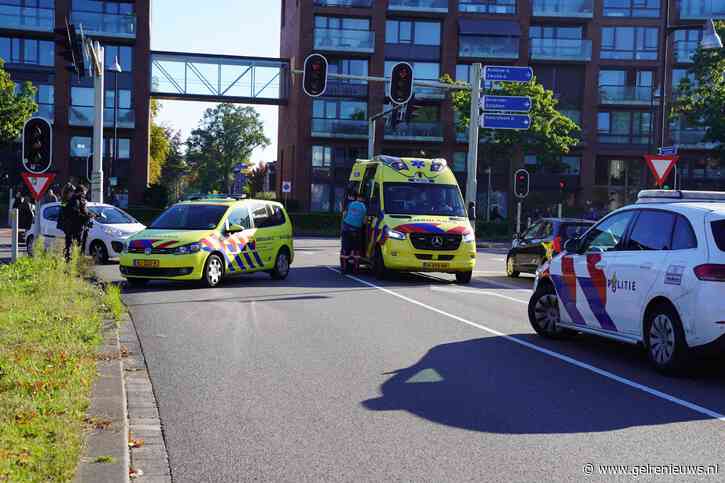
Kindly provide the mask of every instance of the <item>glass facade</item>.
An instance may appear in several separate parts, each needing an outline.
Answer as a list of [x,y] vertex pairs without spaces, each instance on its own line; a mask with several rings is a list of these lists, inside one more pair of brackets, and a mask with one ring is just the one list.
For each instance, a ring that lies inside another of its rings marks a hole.
[[593,0],[532,0],[532,12],[534,16],[548,17],[593,18]]
[[602,59],[623,60],[657,60],[658,54],[659,29],[654,27],[602,27],[602,45],[600,55]]
[[374,32],[370,31],[370,23],[369,19],[335,17],[321,16],[315,16],[314,21],[315,28],[314,33],[314,44],[316,49],[333,51],[354,52],[363,52],[372,53],[374,49]]
[[40,40],[24,38],[20,38],[0,37],[0,57],[7,63],[27,64],[51,67],[54,67],[54,57],[55,53],[53,41]]
[[661,7],[660,0],[604,0],[603,5],[603,11],[605,16],[612,17],[639,17],[656,18],[660,16]]
[[597,130],[600,143],[611,144],[636,144],[645,145],[651,143],[652,113],[648,112],[606,111],[604,112],[599,112],[597,118]]
[[0,3],[0,28],[34,31],[49,32],[53,31],[54,21],[54,0],[5,0]]
[[507,14],[516,14],[516,0],[459,0],[459,11],[466,13]]
[[123,2],[99,0],[73,0],[72,7],[71,22],[75,24],[83,24],[85,31],[92,34],[100,34],[108,36],[134,38],[136,33],[136,20],[134,2]]
[[386,29],[385,42],[392,44],[411,44],[420,45],[439,46],[441,42],[441,26],[440,22],[419,21],[397,20],[386,20]]

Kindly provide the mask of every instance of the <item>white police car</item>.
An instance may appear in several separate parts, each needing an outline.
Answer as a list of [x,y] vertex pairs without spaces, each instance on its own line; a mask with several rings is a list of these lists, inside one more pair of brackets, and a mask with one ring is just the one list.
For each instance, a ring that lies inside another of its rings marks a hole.
[[640,192],[637,203],[611,213],[578,238],[569,240],[561,254],[539,269],[529,307],[529,319],[535,331],[542,336],[556,338],[579,332],[593,334],[644,346],[652,363],[660,372],[671,373],[681,369],[693,350],[711,350],[725,355],[725,193],[709,192],[648,190]]

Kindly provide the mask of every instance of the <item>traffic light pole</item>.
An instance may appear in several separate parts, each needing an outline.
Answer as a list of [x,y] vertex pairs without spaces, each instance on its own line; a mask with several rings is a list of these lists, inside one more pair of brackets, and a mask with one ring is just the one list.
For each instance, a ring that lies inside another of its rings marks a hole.
[[99,42],[94,42],[92,48],[90,49],[94,66],[95,110],[95,117],[93,131],[93,169],[91,183],[91,200],[102,203],[104,199],[103,194],[103,188],[104,184],[102,159],[103,153],[104,97],[104,51]]
[[[477,184],[477,171],[478,157],[480,102],[481,86],[481,77],[482,67],[480,63],[474,63],[471,67],[470,83],[471,93],[469,131],[469,141],[467,161],[466,205],[469,214],[475,215]],[[473,225],[475,232],[475,219]],[[471,213],[470,207],[474,208]]]
[[375,135],[376,127],[376,122],[377,120],[386,116],[389,114],[394,113],[406,107],[406,105],[397,105],[391,109],[382,112],[377,114],[370,117],[368,122],[369,126],[368,143],[368,159],[373,159],[374,157]]

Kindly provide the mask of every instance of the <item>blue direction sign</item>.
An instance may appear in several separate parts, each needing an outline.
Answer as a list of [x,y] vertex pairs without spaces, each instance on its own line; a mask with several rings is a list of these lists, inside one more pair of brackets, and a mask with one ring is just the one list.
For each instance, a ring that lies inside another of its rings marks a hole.
[[531,98],[527,96],[502,96],[484,95],[481,99],[481,106],[484,111],[499,111],[522,112],[527,113],[531,111],[532,105]]
[[533,69],[530,67],[502,66],[492,66],[486,65],[483,70],[483,81],[498,81],[521,82],[530,82],[533,78]]
[[480,119],[481,127],[485,129],[501,129],[524,130],[528,130],[530,126],[531,122],[530,116],[519,114],[507,114],[483,113]]

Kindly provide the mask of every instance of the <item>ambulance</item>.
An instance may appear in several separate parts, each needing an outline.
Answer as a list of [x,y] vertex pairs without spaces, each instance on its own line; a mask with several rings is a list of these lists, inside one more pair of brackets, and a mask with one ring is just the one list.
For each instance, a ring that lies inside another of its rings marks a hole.
[[358,160],[353,166],[349,180],[349,189],[362,194],[366,201],[367,215],[363,231],[363,263],[370,265],[377,278],[383,279],[391,272],[440,272],[454,274],[459,283],[469,283],[476,263],[476,246],[474,232],[468,218],[461,192],[454,175],[444,159],[403,158],[381,155],[371,160]]
[[680,372],[694,353],[725,354],[725,193],[707,192],[647,190],[639,193],[638,202],[609,214],[580,237],[567,240],[563,252],[539,268],[529,307],[529,321],[537,333],[547,338],[558,338],[581,332],[643,346],[655,368],[664,373]]

